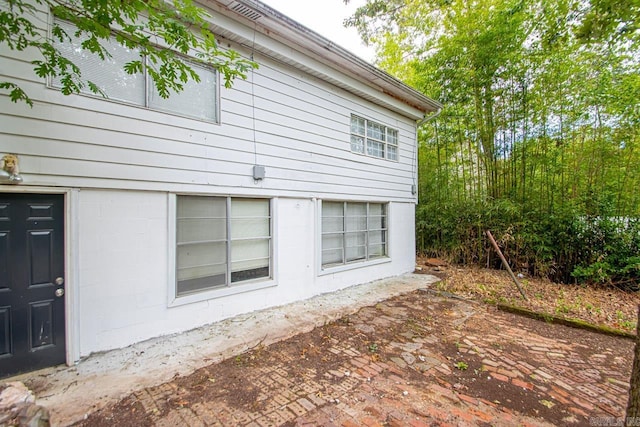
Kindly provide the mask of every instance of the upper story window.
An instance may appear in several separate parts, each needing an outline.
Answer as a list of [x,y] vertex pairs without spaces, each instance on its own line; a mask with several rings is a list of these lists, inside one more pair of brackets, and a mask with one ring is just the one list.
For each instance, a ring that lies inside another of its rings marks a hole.
[[[111,99],[153,109],[213,122],[218,122],[218,93],[217,72],[213,69],[202,65],[193,63],[189,64],[200,77],[200,83],[191,80],[187,82],[181,92],[172,94],[167,100],[159,96],[153,81],[147,74],[128,74],[123,68],[125,63],[140,59],[140,52],[135,49],[130,49],[120,45],[114,38],[102,43],[112,56],[102,60],[97,56],[81,48],[82,39],[74,37],[75,28],[72,24],[62,21],[55,21],[71,37],[72,41],[63,43],[56,39],[54,43],[56,48],[66,57],[80,68],[83,79],[93,82]],[[52,87],[63,87],[59,77],[52,79]],[[94,95],[89,89],[85,88],[82,93]]]
[[355,115],[351,115],[351,151],[389,160],[398,161],[398,131],[378,123]]

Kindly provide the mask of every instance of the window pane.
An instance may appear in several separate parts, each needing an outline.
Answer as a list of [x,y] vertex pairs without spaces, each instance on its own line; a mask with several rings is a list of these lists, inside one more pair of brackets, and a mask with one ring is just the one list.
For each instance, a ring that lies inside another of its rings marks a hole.
[[369,232],[369,243],[370,245],[377,244],[386,243],[386,231],[384,230],[374,230]]
[[226,203],[225,199],[206,197],[179,196],[177,203],[177,244],[183,243],[209,241],[217,241],[226,239]]
[[192,63],[187,64],[199,75],[201,81],[198,83],[192,80],[188,81],[181,92],[175,93],[171,93],[169,98],[165,99],[158,94],[152,79],[149,76],[148,81],[150,89],[149,98],[149,107],[155,109],[210,121],[217,121],[216,93],[217,87],[217,76],[215,71]]
[[193,242],[214,241],[224,241],[226,238],[226,221],[223,217],[218,219],[212,218],[177,218],[177,244]]
[[[71,37],[72,41],[62,43],[56,40],[54,42],[55,47],[67,58],[80,68],[82,80],[94,82],[110,99],[134,103],[141,106],[145,106],[145,87],[144,76],[140,74],[129,75],[123,68],[125,63],[141,59],[139,52],[122,46],[113,39],[101,42],[111,56],[102,60],[96,55],[81,48],[82,38],[73,37],[77,28],[71,24],[61,21],[55,21]],[[61,78],[53,77],[52,84],[56,87],[62,87]],[[93,94],[87,86],[81,92]]]
[[365,203],[348,203],[347,206],[346,231],[366,231],[367,225],[367,208]]
[[270,255],[270,239],[253,239],[251,240],[245,240],[233,241],[231,245],[231,281],[234,282],[249,280],[261,277],[269,277]]
[[369,211],[370,215],[377,215],[375,216],[385,215],[386,213],[385,205],[384,204],[376,203],[370,203],[369,206]]
[[329,234],[322,236],[322,265],[333,264],[341,264],[344,262],[343,257],[343,234]]
[[364,216],[360,216],[348,217],[346,220],[346,231],[366,231],[367,227],[367,219],[366,215]]
[[235,199],[231,199],[231,281],[236,282],[270,276],[271,235],[270,230],[270,201],[265,199]]
[[323,202],[322,207],[322,233],[335,232],[344,230],[344,224],[343,215],[344,205],[343,203],[329,202]]
[[177,201],[177,215],[178,219],[183,218],[226,218],[226,199],[224,198],[197,196],[178,196]]
[[396,145],[398,144],[398,140],[397,137],[398,133],[397,130],[387,128],[387,142],[392,145]]
[[385,139],[385,127],[382,125],[374,122],[368,121],[367,124],[367,135],[369,138],[373,138],[382,141],[386,140]]
[[181,295],[218,286],[225,285],[226,277],[226,242],[213,243],[193,244],[178,246],[177,251],[177,294]]
[[232,267],[232,271],[237,271],[242,269],[269,266],[270,244],[270,239],[252,239],[250,240],[245,240],[233,241],[231,247]]
[[372,230],[382,230],[386,229],[386,217],[380,216],[370,216],[369,221],[369,229]]
[[191,244],[178,246],[177,257],[179,265],[178,271],[181,273],[178,278],[179,280],[186,279],[224,272],[225,271],[224,264],[226,261],[226,244],[223,242],[206,242],[208,243]]
[[346,262],[357,260],[365,259],[366,255],[366,232],[360,232],[356,233],[346,233]]
[[346,261],[348,262],[362,260],[366,259],[365,245],[360,246],[352,247],[347,247],[346,250]]
[[367,204],[365,203],[347,203],[347,216],[366,216],[367,210]]
[[232,239],[245,238],[266,237],[270,237],[270,204],[269,200],[261,199],[232,199],[231,204],[231,235]]
[[256,218],[254,219],[231,219],[231,235],[232,239],[237,239],[257,237],[270,237],[270,223],[269,218]]
[[322,212],[323,216],[342,216],[344,213],[344,202],[322,202]]
[[374,245],[369,245],[369,258],[373,258],[386,256],[386,245],[382,244],[376,244]]
[[226,199],[222,198],[190,196],[177,196],[177,218],[176,231],[177,251],[176,255],[177,269],[177,294],[181,295],[214,287],[225,285],[227,268],[226,231]]
[[387,158],[390,160],[398,160],[398,154],[397,150],[398,150],[396,146],[388,145],[387,148]]
[[351,133],[357,134],[360,135],[365,135],[365,119],[357,116],[352,115],[351,118]]
[[270,201],[267,199],[251,199],[233,198],[231,202],[231,215],[233,218],[248,217],[268,217],[270,214]]
[[383,143],[371,140],[367,140],[367,154],[371,155],[372,156],[383,158],[384,156],[384,145]]
[[340,264],[344,263],[344,237],[342,233],[344,230],[344,203],[340,202],[322,202],[322,265]]
[[360,153],[364,153],[364,138],[359,136],[353,135],[351,135],[351,151]]

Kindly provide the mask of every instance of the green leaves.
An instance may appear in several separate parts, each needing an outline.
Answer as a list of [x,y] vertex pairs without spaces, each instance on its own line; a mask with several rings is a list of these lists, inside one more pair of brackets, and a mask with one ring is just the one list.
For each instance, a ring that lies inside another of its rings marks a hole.
[[20,87],[13,83],[7,82],[0,82],[0,89],[9,90],[9,95],[12,102],[24,101],[25,103],[31,107],[33,107],[33,103],[29,97],[26,94]]
[[[219,48],[209,28],[209,15],[190,0],[175,0],[170,4],[162,0],[130,0],[123,2],[116,0],[36,0],[38,7],[24,0],[3,0],[7,7],[0,10],[0,42],[13,50],[35,49],[42,58],[33,60],[35,74],[41,78],[56,77],[62,84],[62,94],[78,93],[87,86],[91,91],[107,96],[90,82],[84,81],[80,69],[70,61],[55,47],[54,40],[58,42],[70,41],[72,36],[81,38],[83,50],[104,60],[111,56],[104,44],[112,37],[122,46],[140,52],[141,60],[129,62],[123,67],[128,74],[144,73],[145,69],[142,59],[146,57],[150,66],[147,70],[161,97],[168,98],[171,93],[181,91],[188,80],[199,81],[197,74],[185,59],[189,56],[197,61],[213,66],[221,73],[226,87],[230,87],[236,78],[246,78],[248,72],[258,66],[254,61],[243,58],[236,52]],[[56,24],[52,25],[50,39],[46,35],[46,29],[36,27],[40,18],[35,17],[35,13],[41,13],[49,8],[56,17],[72,23],[77,29],[72,35]],[[17,83],[3,82],[0,89],[11,90],[10,95],[13,102],[22,101],[32,104],[26,93],[18,88]]]
[[613,0],[590,0],[584,12],[579,26],[575,28],[574,33],[579,40],[585,43],[596,43],[601,42],[614,43],[624,40],[635,40],[637,43],[640,36],[640,0],[627,0],[623,1]]

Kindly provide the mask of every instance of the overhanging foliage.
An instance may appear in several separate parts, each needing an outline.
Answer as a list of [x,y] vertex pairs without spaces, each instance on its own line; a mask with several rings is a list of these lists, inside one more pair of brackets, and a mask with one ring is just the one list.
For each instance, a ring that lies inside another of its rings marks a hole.
[[[252,61],[241,57],[235,50],[221,49],[209,27],[210,16],[190,0],[176,0],[169,2],[162,0],[32,0],[0,0],[0,44],[12,50],[32,52],[34,57],[31,61],[35,74],[41,78],[56,77],[61,81],[63,94],[79,93],[84,88],[106,96],[93,82],[84,80],[78,67],[56,49],[54,40],[61,42],[70,41],[72,36],[82,38],[82,49],[105,60],[110,54],[103,44],[113,36],[121,46],[139,51],[140,59],[129,62],[123,67],[128,74],[142,73],[144,68],[153,81],[160,96],[167,99],[171,92],[179,92],[189,80],[199,81],[199,76],[183,57],[189,55],[204,63],[214,67],[221,73],[226,87],[230,87],[235,77],[245,78],[248,71],[257,65]],[[0,81],[0,88],[8,91],[12,102],[24,101],[30,105],[34,104],[27,94],[15,81]],[[47,20],[49,11],[57,18],[70,22],[78,29],[74,34],[69,34],[55,21]]]

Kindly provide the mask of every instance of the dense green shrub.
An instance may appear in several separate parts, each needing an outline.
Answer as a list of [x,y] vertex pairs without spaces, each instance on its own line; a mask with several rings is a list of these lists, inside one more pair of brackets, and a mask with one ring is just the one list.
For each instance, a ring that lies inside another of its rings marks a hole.
[[637,218],[632,220],[606,217],[592,217],[584,219],[578,238],[579,257],[571,275],[581,282],[611,283],[626,288],[637,290],[640,274],[640,222]]
[[521,209],[507,199],[493,202],[439,204],[435,202],[419,204],[416,213],[417,246],[420,254],[445,258],[454,263],[482,265],[499,268],[500,262],[485,234],[485,230],[490,230],[511,266],[514,270],[566,283],[575,282],[614,285],[628,289],[637,289],[640,279],[640,220],[581,215],[578,209],[570,206],[551,213],[533,209]]

